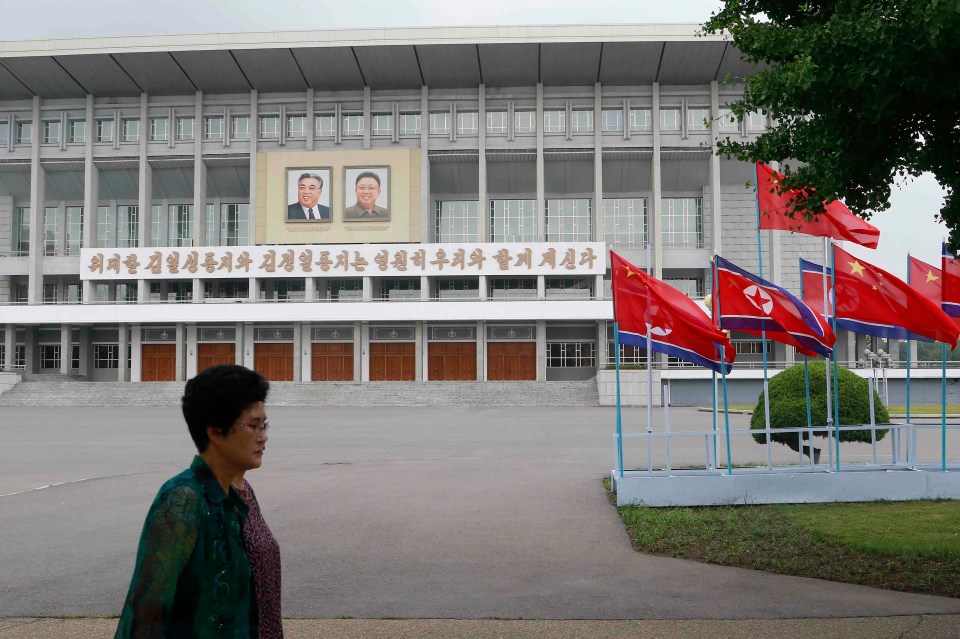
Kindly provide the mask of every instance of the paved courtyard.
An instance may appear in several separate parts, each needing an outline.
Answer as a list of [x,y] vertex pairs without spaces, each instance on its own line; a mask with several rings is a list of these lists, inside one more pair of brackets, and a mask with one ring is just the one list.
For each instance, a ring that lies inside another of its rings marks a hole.
[[[604,408],[268,408],[272,429],[263,468],[248,475],[281,548],[284,566],[284,614],[293,617],[522,619],[759,619],[960,613],[960,601],[885,591],[642,555],[631,550],[626,532],[600,483],[613,464],[614,411]],[[3,408],[0,417],[5,453],[0,474],[0,617],[115,615],[119,612],[131,572],[137,539],[146,509],[160,484],[188,464],[194,451],[178,408]],[[672,429],[706,428],[710,414],[678,409],[672,413]],[[674,463],[701,458],[702,442],[674,450]],[[640,431],[644,417],[642,409],[626,411],[625,430]],[[747,416],[733,416],[734,426],[745,427]],[[766,457],[762,447],[755,445],[757,461]],[[777,446],[778,457],[790,452]]]

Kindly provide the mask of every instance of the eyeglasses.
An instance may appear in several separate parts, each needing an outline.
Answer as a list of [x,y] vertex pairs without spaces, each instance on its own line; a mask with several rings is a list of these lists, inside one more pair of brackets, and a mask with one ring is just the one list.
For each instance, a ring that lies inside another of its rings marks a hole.
[[256,434],[264,433],[268,430],[270,425],[268,420],[264,420],[261,424],[250,423],[246,423],[238,422],[234,424],[237,426],[243,426],[247,428],[252,432]]

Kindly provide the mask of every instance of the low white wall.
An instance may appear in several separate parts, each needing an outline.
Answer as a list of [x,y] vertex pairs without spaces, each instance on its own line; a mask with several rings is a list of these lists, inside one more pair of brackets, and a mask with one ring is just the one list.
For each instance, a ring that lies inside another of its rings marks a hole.
[[0,394],[1,394],[12,388],[22,380],[22,376],[20,374],[7,372],[0,372]]
[[833,473],[816,472],[804,473],[757,473],[726,475],[628,477],[618,478],[613,472],[612,480],[619,506],[628,504],[655,507],[732,505],[786,503],[857,502],[881,500],[900,501],[921,499],[960,498],[960,473],[954,472],[903,470],[870,470]]
[[[648,406],[648,370],[620,370],[620,381],[621,406]],[[599,401],[600,406],[616,406],[616,370],[600,370],[597,374]],[[653,406],[661,406],[661,371],[653,370]]]

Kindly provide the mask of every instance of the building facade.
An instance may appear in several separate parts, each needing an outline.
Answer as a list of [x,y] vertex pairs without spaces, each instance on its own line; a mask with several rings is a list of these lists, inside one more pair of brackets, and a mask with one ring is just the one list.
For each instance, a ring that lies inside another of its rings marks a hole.
[[[749,139],[771,125],[762,113],[737,122],[726,105],[739,96],[735,80],[751,71],[730,43],[717,36],[697,37],[697,25],[395,29],[0,42],[0,368],[115,381],[183,380],[211,364],[236,362],[258,369],[274,381],[590,379],[613,359],[608,249],[612,249],[697,299],[710,289],[709,261],[716,252],[755,272],[758,268],[753,166],[713,155],[718,138]],[[764,231],[763,274],[794,291],[798,288],[797,258],[821,253],[819,239]],[[741,362],[761,356],[759,339],[734,335]],[[375,193],[376,208],[363,209],[365,184]],[[792,360],[789,350],[771,346],[771,360]],[[314,188],[314,200],[300,198],[300,186]],[[643,357],[630,348],[626,362]]]

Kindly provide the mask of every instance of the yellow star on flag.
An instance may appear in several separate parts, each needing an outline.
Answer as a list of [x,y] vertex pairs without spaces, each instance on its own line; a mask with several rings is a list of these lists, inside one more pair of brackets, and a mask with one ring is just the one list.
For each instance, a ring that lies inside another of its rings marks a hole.
[[626,269],[627,273],[627,277],[629,277],[638,274],[627,266],[623,267]]
[[858,260],[853,261],[855,262],[847,262],[851,268],[851,274],[857,274],[864,278],[863,270],[864,272],[864,266],[860,264]]
[[926,275],[926,281],[927,283],[935,281],[939,279],[937,276],[933,275],[932,270],[928,270],[927,274]]

